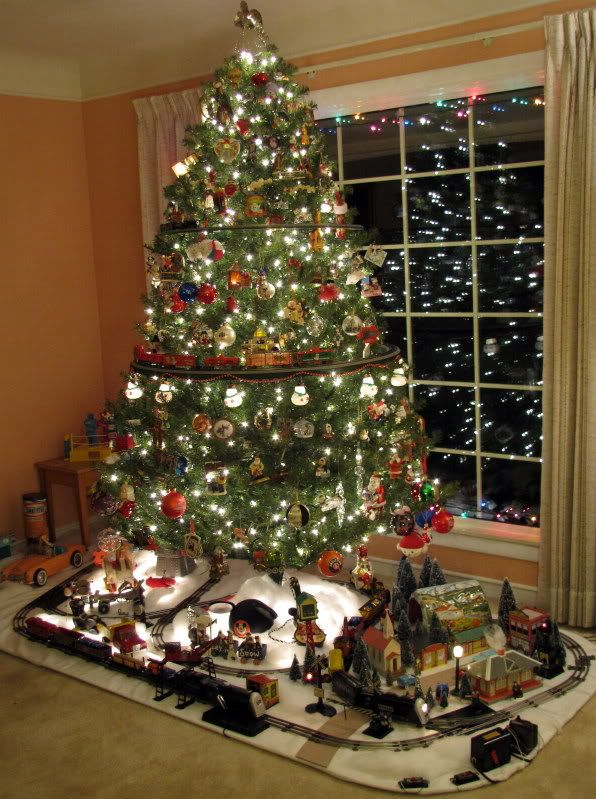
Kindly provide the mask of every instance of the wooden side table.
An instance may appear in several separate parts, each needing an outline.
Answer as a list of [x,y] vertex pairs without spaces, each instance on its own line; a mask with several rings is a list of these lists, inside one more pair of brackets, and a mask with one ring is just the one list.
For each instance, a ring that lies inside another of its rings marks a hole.
[[90,463],[78,463],[58,458],[37,463],[36,465],[39,474],[40,488],[47,498],[49,537],[52,542],[56,540],[54,501],[53,494],[53,485],[64,485],[73,489],[77,500],[78,517],[81,533],[82,543],[88,547],[90,543],[90,533],[88,513],[87,490],[100,476]]

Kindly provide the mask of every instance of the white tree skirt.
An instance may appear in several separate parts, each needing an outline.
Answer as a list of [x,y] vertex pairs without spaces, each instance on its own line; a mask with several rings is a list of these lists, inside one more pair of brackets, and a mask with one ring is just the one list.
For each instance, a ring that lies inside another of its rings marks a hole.
[[[324,770],[342,779],[399,793],[398,780],[408,776],[423,776],[430,782],[429,788],[415,793],[437,793],[476,788],[489,783],[485,780],[456,788],[449,780],[453,774],[470,769],[470,736],[453,736],[434,741],[430,747],[398,752],[382,748],[357,750],[337,748]],[[144,704],[156,710],[222,734],[222,729],[205,723],[200,719],[207,706],[197,703],[181,711],[175,710],[175,696],[157,704],[153,700],[154,689],[146,683],[29,640],[13,631],[12,620],[15,613],[34,598],[37,590],[44,591],[67,576],[64,572],[41,590],[18,584],[1,584],[2,610],[0,614],[0,649],[38,665],[51,669]],[[266,632],[260,637],[268,646],[267,660],[260,666],[250,666],[256,671],[288,667],[295,652],[302,663],[304,648],[292,643],[293,625],[287,612],[294,602],[286,581],[281,587],[255,572],[245,561],[230,560],[231,571],[201,599],[214,599],[234,595],[233,602],[256,597],[273,608],[279,615],[270,633],[281,641],[272,640]],[[301,588],[317,596],[320,616],[318,622],[328,635],[322,651],[327,651],[341,628],[343,617],[355,615],[364,597],[344,586],[321,580],[313,575],[300,573]],[[539,747],[529,757],[540,756],[539,751],[594,693],[596,686],[596,663],[584,682],[563,696],[533,708],[524,708],[521,715],[539,726]],[[289,680],[286,674],[279,674],[280,702],[269,711],[272,715],[315,729],[320,728],[328,720],[317,714],[307,714],[303,707],[313,700],[311,688]],[[271,727],[252,739],[226,730],[226,735],[262,749],[305,762],[300,754],[306,742],[305,738]],[[206,563],[201,562],[193,574],[177,580],[177,585],[169,589],[146,589],[146,611],[167,608],[181,601],[208,578]],[[420,737],[426,733],[419,728],[394,722],[394,729],[382,743]],[[186,613],[181,611],[164,635],[165,639],[187,642]],[[490,772],[491,780],[504,780],[528,764],[514,758],[511,763]],[[136,555],[139,563],[135,574],[142,578],[153,573],[155,556],[144,552]],[[566,633],[581,643],[588,655],[596,653],[596,646],[574,633]],[[374,741],[361,733],[369,721],[363,717],[363,725],[350,736],[350,740]],[[567,679],[569,671],[543,685],[550,688]],[[103,590],[100,570],[94,573],[94,587]],[[42,616],[63,625],[70,621],[41,612]],[[244,678],[222,675],[231,682],[244,686]],[[221,629],[227,629],[227,614],[217,620]],[[492,706],[496,711],[512,702],[507,700]],[[447,712],[457,709],[459,702],[453,699]],[[158,651],[152,649],[148,635],[149,653]]]

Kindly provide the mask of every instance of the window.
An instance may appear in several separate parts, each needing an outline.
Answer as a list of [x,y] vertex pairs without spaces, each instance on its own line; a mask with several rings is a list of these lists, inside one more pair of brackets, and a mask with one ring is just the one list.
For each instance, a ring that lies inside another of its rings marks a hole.
[[434,442],[429,469],[443,481],[457,480],[461,488],[447,507],[460,515],[534,526],[539,522],[542,366],[543,183],[544,130],[542,89],[537,88],[414,106],[319,121],[330,156],[338,161],[337,177],[361,223],[388,253],[382,272],[383,296],[376,301],[387,322],[387,340],[401,347],[412,367],[410,398],[418,402]]

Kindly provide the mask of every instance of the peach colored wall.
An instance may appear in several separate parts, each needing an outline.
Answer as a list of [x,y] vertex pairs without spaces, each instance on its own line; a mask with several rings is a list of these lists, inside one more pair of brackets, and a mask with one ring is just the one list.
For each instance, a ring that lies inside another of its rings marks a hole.
[[2,389],[1,404],[2,478],[0,484],[0,535],[9,530],[22,533],[21,493],[39,488],[33,463],[61,455],[64,432],[80,432],[83,412],[101,409],[104,398],[101,359],[97,298],[92,256],[87,174],[85,160],[82,109],[78,103],[0,96],[0,191],[3,195],[1,223],[2,259],[2,313],[0,317],[0,339],[2,343]]

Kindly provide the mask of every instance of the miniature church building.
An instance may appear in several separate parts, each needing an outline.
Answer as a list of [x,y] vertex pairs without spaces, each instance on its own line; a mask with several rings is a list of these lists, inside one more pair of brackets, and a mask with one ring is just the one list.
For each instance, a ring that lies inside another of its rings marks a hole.
[[366,646],[371,666],[375,668],[379,674],[396,676],[401,670],[401,645],[394,637],[393,625],[387,609],[380,629],[370,626],[363,635],[362,639]]
[[541,680],[534,674],[534,669],[541,665],[539,661],[515,650],[507,650],[499,654],[489,655],[474,662],[468,667],[468,675],[474,692],[485,702],[495,702],[513,695],[513,687],[515,682],[523,689],[530,689],[540,686]]

